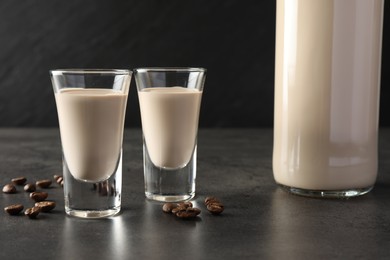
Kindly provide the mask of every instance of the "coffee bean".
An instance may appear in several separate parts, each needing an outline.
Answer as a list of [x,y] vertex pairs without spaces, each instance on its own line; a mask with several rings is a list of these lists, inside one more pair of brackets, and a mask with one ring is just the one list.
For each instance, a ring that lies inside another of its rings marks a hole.
[[176,214],[181,211],[185,211],[188,207],[188,206],[181,203],[176,205],[178,206],[174,208],[173,208],[171,212],[174,214]]
[[2,190],[3,192],[4,193],[12,194],[10,193],[16,193],[16,187],[12,184],[6,184],[3,188]]
[[53,175],[54,180],[58,181],[57,180],[58,178],[63,176],[59,175]]
[[44,200],[48,197],[48,193],[46,192],[33,192],[31,193],[30,194],[30,198],[37,202],[43,201]]
[[224,211],[224,207],[222,203],[218,198],[210,196],[211,197],[206,197],[205,201],[204,201],[208,211],[213,214],[216,215],[217,215],[223,212]]
[[42,210],[38,207],[31,207],[33,208],[29,208],[25,210],[24,214],[30,218],[31,219],[35,219],[40,212]]
[[175,214],[179,211],[182,211],[190,207],[193,207],[193,204],[190,202],[184,202],[176,204],[176,206],[173,210],[172,208],[172,213]]
[[200,214],[201,210],[198,208],[194,208],[192,203],[188,201],[187,202],[177,203],[179,204],[171,203],[165,203],[162,208],[163,212],[167,213],[171,213],[175,215],[176,217],[184,219],[194,218]]
[[175,215],[180,218],[188,219],[189,218],[193,218],[200,214],[201,213],[201,209],[189,207],[185,209],[185,210],[177,212]]
[[27,180],[25,177],[16,177],[18,178],[13,178],[11,181],[16,185],[24,185]]
[[179,206],[183,206],[188,208],[189,207],[193,207],[193,204],[189,201],[185,202],[183,202],[178,204]]
[[198,208],[197,208],[190,207],[185,210],[188,212],[192,212],[197,215],[199,215],[201,212],[202,211]]
[[33,192],[37,189],[36,188],[35,184],[29,183],[24,186],[24,190],[27,192]]
[[56,204],[54,201],[40,201],[35,203],[35,207],[39,207],[40,208],[42,212],[48,212],[55,208]]
[[178,205],[174,203],[166,203],[162,206],[164,207],[162,208],[165,213],[172,213],[172,210],[177,207],[178,207]]
[[5,212],[6,212],[11,215],[16,215],[20,213],[23,209],[24,208],[23,205],[19,204],[15,204],[8,206],[4,208]]
[[45,180],[40,180],[36,182],[36,186],[43,188],[47,188],[50,187],[50,186],[52,182],[50,179],[43,179]]
[[220,200],[215,197],[206,197],[205,202],[204,200],[205,204],[206,205],[207,205],[211,203],[220,203]]
[[217,215],[223,212],[224,210],[224,206],[222,204],[218,203],[211,203],[207,205],[207,210],[211,213],[215,215]]

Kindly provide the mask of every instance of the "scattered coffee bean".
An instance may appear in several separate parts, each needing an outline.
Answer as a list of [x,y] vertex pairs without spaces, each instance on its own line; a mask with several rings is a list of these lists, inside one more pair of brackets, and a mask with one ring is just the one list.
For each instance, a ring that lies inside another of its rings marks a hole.
[[177,203],[177,207],[173,208],[171,212],[176,215],[177,213],[181,211],[185,211],[189,206],[188,205],[183,203],[179,203],[178,205]]
[[40,201],[35,203],[35,207],[39,207],[40,208],[42,212],[48,212],[55,208],[56,204],[54,201]]
[[189,201],[187,202],[185,202],[179,203],[179,206],[183,206],[188,208],[189,207],[193,207],[193,204]]
[[205,204],[206,205],[207,205],[211,203],[220,203],[220,200],[215,197],[206,197],[205,202],[204,200]]
[[217,215],[223,212],[224,210],[224,206],[221,204],[220,204],[214,203],[216,204],[211,204],[207,205],[207,210],[211,213],[215,215]]
[[189,202],[182,202],[177,204],[178,207],[183,208],[185,209],[189,207],[193,207],[193,204],[192,203],[188,201]]
[[172,203],[165,203],[163,206],[163,212],[167,213],[171,213],[180,218],[186,219],[195,217],[201,213],[201,210],[197,208],[193,208],[193,204],[190,202],[183,202],[178,204]]
[[29,183],[24,186],[24,190],[27,192],[33,192],[37,189],[36,188],[35,184]]
[[5,212],[6,212],[11,215],[16,215],[20,213],[23,209],[24,208],[23,205],[19,204],[15,204],[8,206],[4,208]]
[[11,181],[16,185],[24,185],[27,180],[25,177],[16,177],[18,178],[13,178]]
[[44,200],[48,197],[48,193],[46,192],[34,192],[30,193],[30,198],[34,200],[35,202],[39,202]]
[[179,211],[175,214],[177,217],[186,219],[190,218],[194,218],[195,217],[201,213],[201,210],[197,208],[189,207],[188,206],[185,210]]
[[63,176],[59,175],[53,175],[54,180],[58,181],[57,180],[58,178]]
[[43,179],[45,180],[40,180],[36,182],[36,186],[40,187],[41,188],[49,188],[52,182],[50,179]]
[[[49,188],[53,181],[49,179],[44,179],[40,180],[35,183],[26,183],[28,178],[24,177],[17,177],[11,179],[12,183],[4,185],[2,191],[5,193],[16,193],[17,191],[15,185],[24,185],[23,189],[27,192],[30,192],[30,198],[36,202],[34,207],[28,208],[23,213],[30,218],[36,218],[40,212],[48,212],[52,210],[56,207],[56,203],[53,201],[45,201],[48,196],[48,192],[36,192],[36,187],[43,188]],[[4,210],[5,212],[11,215],[17,215],[24,210],[24,206],[21,204],[15,204],[5,207]],[[54,175],[54,178],[59,185],[63,186],[63,177],[60,175]]]
[[31,207],[33,208],[29,208],[25,210],[24,214],[30,218],[31,219],[35,219],[40,212],[42,210],[38,207]]
[[4,193],[12,194],[10,193],[16,193],[16,187],[12,184],[6,184],[3,188],[2,190],[3,192]]
[[166,213],[172,213],[172,210],[177,207],[178,207],[178,205],[174,203],[165,203],[163,206],[163,211]]
[[224,211],[224,207],[220,200],[214,197],[207,197],[205,200],[205,204],[207,208],[208,211],[214,215],[216,215],[220,214]]

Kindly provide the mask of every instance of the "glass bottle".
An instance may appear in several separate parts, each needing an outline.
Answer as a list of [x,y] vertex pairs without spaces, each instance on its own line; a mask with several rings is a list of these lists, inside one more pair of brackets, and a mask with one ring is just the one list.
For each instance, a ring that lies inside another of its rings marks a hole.
[[324,197],[350,197],[364,194],[370,191],[374,185],[377,175],[377,150],[381,52],[383,15],[384,0],[277,0],[275,76],[274,144],[273,157],[273,169],[275,181],[290,192],[302,195]]

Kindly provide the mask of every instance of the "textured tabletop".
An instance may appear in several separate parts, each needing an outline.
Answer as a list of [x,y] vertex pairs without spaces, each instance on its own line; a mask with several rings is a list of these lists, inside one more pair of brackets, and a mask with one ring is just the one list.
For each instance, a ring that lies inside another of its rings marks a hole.
[[[94,220],[77,219],[65,215],[62,188],[54,184],[48,189],[49,197],[57,202],[57,207],[50,213],[41,213],[35,221],[24,216],[10,216],[1,209],[0,218],[0,259],[357,259],[384,259],[390,257],[390,162],[390,131],[385,128],[380,130],[380,149],[379,176],[374,190],[361,197],[344,200],[331,200],[304,198],[286,193],[275,185],[272,174],[272,129],[200,129],[198,139],[197,195],[193,201],[202,211],[199,218],[191,220],[182,220],[162,212],[160,203],[148,201],[144,198],[142,159],[142,138],[140,129],[127,129],[125,133],[124,148],[122,212],[118,216],[106,219]],[[58,129],[0,129],[0,181],[1,187],[15,177],[24,176],[31,181],[51,177],[55,174],[61,174],[61,149]],[[16,194],[0,194],[0,204],[2,208],[10,204],[21,202],[27,206],[32,203],[27,194],[19,186]],[[225,210],[221,216],[213,216],[206,211],[202,200],[209,195],[217,196],[224,202]]]

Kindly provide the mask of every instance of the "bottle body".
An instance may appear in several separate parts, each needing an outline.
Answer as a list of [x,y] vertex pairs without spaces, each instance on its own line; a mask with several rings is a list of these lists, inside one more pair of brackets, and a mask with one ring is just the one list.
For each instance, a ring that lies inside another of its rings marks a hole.
[[275,181],[293,192],[305,195],[337,197],[358,195],[369,191],[374,185],[377,175],[377,144],[382,31],[384,0],[277,0],[277,7],[275,78],[275,99],[273,168]]

